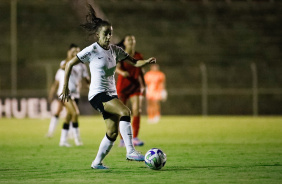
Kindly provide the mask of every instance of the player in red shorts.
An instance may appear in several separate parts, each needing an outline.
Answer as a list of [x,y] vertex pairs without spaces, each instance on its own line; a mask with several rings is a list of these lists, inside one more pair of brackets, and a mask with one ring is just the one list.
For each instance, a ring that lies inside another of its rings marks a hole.
[[[145,83],[142,68],[137,68],[132,65],[122,61],[117,64],[116,72],[118,73],[117,86],[117,93],[120,100],[126,105],[130,102],[131,106],[132,113],[133,119],[132,123],[133,135],[133,142],[134,146],[143,146],[144,142],[138,139],[138,135],[140,127],[140,116],[142,108],[142,99],[144,95],[145,89]],[[117,45],[124,49],[130,56],[138,60],[143,59],[142,55],[135,51],[135,47],[136,43],[135,37],[132,35],[128,35]],[[122,137],[121,138],[119,146],[124,148],[124,143]]]

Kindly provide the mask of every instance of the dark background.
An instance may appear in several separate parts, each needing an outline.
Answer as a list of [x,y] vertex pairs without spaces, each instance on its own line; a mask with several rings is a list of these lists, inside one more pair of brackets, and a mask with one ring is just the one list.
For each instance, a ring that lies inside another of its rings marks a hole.
[[[282,115],[282,65],[281,61],[282,55],[281,49],[282,45],[282,3],[278,1],[252,1],[248,0],[230,1],[154,0],[148,1],[134,0],[100,0],[92,1],[88,2],[94,6],[99,16],[111,22],[114,29],[113,43],[117,43],[122,37],[129,33],[134,34],[137,41],[137,50],[143,54],[145,58],[155,56],[167,78],[168,100],[162,104],[162,113],[172,115],[198,115],[203,113],[202,76],[201,65],[206,67],[207,83],[207,115],[252,115],[254,110],[254,80],[251,68],[252,64],[256,66],[257,84],[256,88],[258,97],[257,106],[259,115]],[[88,1],[68,0],[30,0],[18,1],[17,8],[17,94],[12,96],[11,89],[11,14],[10,7],[12,3],[8,0],[1,0],[0,5],[0,55],[0,98],[15,97],[46,97],[60,62],[65,57],[69,44],[74,42],[84,48],[94,41],[78,26],[84,21],[87,10],[85,6]],[[82,114],[92,113],[87,102],[87,88],[82,91],[82,102],[80,106]]]

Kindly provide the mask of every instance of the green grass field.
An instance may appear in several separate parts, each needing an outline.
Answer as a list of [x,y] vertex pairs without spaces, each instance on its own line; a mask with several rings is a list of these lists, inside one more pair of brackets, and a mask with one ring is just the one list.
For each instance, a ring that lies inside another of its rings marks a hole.
[[85,146],[79,147],[63,148],[58,146],[59,140],[61,123],[57,129],[55,136],[51,140],[45,137],[50,120],[42,120],[26,119],[22,120],[12,119],[0,119],[0,183],[29,183],[75,183],[79,184],[86,183],[155,183],[205,183],[210,184],[214,183],[225,184],[230,183],[247,184],[251,183],[255,184],[260,183],[270,184],[275,183],[282,183],[282,117],[206,117],[174,116],[164,116],[159,124],[147,124],[146,117],[142,117],[140,138],[145,141],[145,146],[137,148],[144,154],[151,148],[156,147],[162,149],[167,155],[167,163],[165,167],[158,171],[151,170],[145,166],[143,162],[130,162],[125,160],[125,148],[118,148],[118,141],[104,161],[110,170],[90,170],[90,165],[96,154],[101,140],[105,133],[105,129],[102,117],[98,116],[80,117],[81,136]]

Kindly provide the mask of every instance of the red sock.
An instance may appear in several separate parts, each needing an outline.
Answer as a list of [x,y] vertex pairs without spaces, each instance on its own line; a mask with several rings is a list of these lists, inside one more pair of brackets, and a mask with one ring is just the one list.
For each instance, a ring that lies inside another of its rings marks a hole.
[[140,125],[140,116],[133,116],[132,126],[133,132],[133,138],[136,138],[138,136]]

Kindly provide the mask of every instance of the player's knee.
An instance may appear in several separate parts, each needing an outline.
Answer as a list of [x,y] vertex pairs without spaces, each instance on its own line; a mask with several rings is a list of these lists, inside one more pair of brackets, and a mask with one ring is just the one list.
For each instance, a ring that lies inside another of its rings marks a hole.
[[106,136],[107,134],[108,139],[112,141],[115,141],[118,135],[118,131],[107,131]]
[[128,108],[124,108],[120,110],[119,114],[121,117],[126,116],[130,116],[131,114],[130,110]]
[[132,111],[132,115],[135,116],[139,116],[141,113],[141,109],[135,109],[133,110]]
[[77,119],[79,115],[79,113],[75,111],[74,110],[71,114],[72,118],[73,118]]
[[79,112],[75,113],[74,117],[75,116],[77,119],[79,117],[80,113]]

